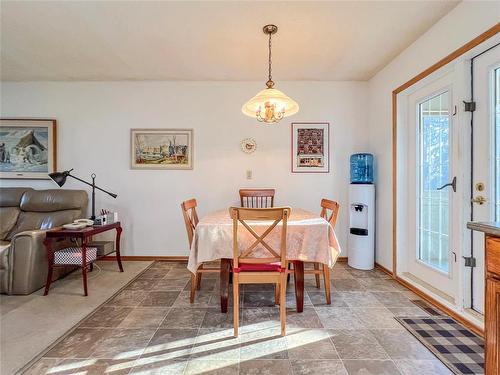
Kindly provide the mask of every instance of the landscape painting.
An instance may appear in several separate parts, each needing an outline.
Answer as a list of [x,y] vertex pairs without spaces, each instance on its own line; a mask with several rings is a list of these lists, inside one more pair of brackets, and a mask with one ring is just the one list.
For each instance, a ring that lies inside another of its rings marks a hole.
[[51,120],[0,119],[0,178],[21,179],[49,179],[48,174],[54,172],[56,168],[56,120]]
[[329,172],[329,123],[292,123],[292,173],[325,173]]
[[168,170],[177,169],[193,169],[193,129],[131,129],[131,153],[132,157],[131,164],[131,169],[164,169]]

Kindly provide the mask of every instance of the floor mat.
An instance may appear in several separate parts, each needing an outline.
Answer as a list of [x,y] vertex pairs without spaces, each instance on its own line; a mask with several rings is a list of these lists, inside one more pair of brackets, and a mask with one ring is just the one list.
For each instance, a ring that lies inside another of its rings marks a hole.
[[428,313],[429,315],[434,316],[441,316],[445,315],[443,314],[438,310],[432,306],[427,303],[426,301],[418,299],[419,300],[411,300],[412,304],[413,303]]
[[399,322],[436,356],[452,371],[456,374],[484,374],[484,340],[451,318],[446,316],[433,316],[429,317],[395,317]]

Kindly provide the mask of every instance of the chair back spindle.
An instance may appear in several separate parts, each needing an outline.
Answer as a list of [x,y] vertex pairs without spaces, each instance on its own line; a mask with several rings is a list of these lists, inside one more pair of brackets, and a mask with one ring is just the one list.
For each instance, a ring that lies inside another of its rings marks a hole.
[[274,201],[275,189],[239,189],[241,207],[252,208],[270,208],[274,207]]

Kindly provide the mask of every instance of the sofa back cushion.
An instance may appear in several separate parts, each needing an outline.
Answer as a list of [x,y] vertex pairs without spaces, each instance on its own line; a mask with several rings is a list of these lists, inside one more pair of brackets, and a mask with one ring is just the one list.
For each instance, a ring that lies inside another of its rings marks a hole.
[[86,192],[81,190],[72,190],[51,189],[47,190],[35,190],[27,191],[21,196],[20,209],[25,212],[52,212],[66,210],[81,210],[86,207],[88,198]]
[[17,207],[0,207],[0,240],[6,240],[10,232],[16,223],[20,212],[20,209]]
[[65,224],[86,216],[86,211],[88,198],[86,192],[81,190],[69,190],[52,189],[48,190],[30,190],[25,192],[22,196],[20,202],[20,211],[16,223],[5,239],[10,240],[16,234],[25,231],[42,229],[45,230]]
[[34,190],[32,188],[22,187],[0,187],[0,207],[19,207],[20,205],[21,198],[26,191]]
[[16,223],[20,212],[19,208],[22,195],[27,191],[32,190],[31,188],[19,187],[1,187],[0,192],[0,240],[6,240],[10,232]]

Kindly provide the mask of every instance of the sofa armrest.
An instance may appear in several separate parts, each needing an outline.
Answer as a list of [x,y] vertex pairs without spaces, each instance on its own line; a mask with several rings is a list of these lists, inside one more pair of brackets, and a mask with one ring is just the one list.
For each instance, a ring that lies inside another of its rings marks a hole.
[[[31,230],[21,232],[12,237],[9,260],[10,282],[9,294],[29,294],[45,285],[48,269],[46,250],[44,243],[46,230]],[[54,250],[61,248],[69,244],[66,240],[61,242],[54,242],[53,246]]]

